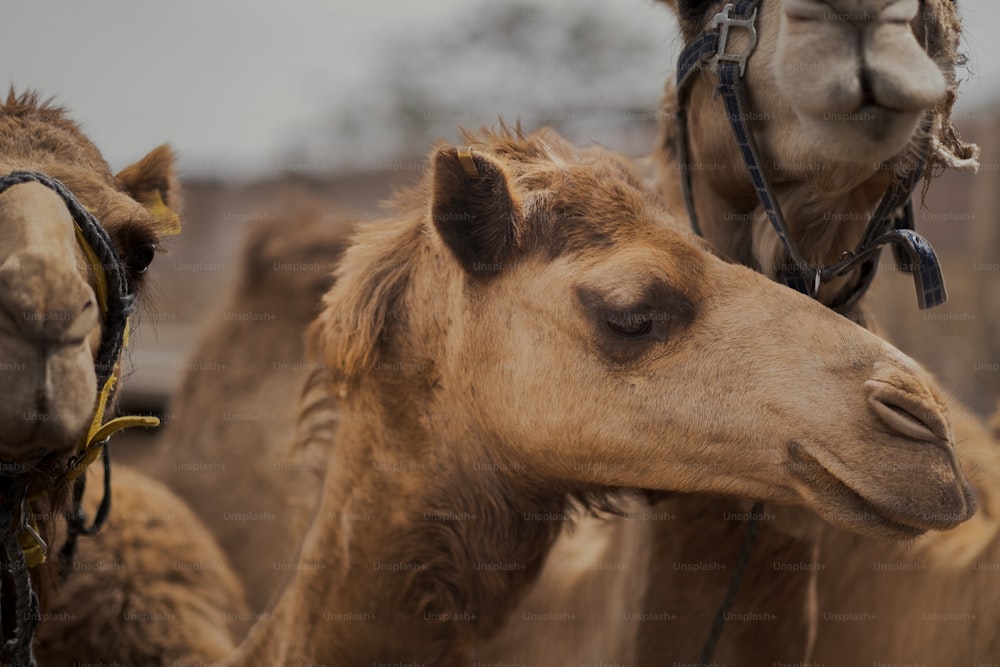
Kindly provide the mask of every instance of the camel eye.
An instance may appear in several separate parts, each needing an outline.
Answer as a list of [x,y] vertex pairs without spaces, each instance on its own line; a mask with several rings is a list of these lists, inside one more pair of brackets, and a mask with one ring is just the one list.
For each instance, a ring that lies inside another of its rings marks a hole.
[[125,261],[127,268],[133,273],[139,275],[144,274],[147,270],[155,257],[157,244],[150,242],[140,244],[129,250],[128,254]]
[[621,313],[610,316],[605,319],[605,323],[607,327],[612,333],[625,338],[641,338],[651,333],[653,325],[652,316],[648,313]]

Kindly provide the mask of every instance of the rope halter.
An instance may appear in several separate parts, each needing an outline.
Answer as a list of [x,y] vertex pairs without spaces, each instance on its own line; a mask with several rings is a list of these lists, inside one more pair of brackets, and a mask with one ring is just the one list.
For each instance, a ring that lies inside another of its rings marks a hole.
[[[67,514],[68,538],[59,555],[64,574],[68,571],[75,553],[77,536],[96,534],[108,516],[111,494],[109,439],[116,432],[129,427],[155,427],[160,423],[156,417],[127,416],[106,420],[110,403],[118,382],[122,352],[128,341],[129,319],[135,304],[124,265],[105,229],[62,183],[39,172],[12,172],[0,179],[0,194],[18,184],[36,182],[49,188],[62,198],[75,223],[75,235],[93,275],[94,287],[104,324],[95,364],[98,394],[91,423],[62,474],[62,479],[73,483],[72,508]],[[0,506],[0,572],[10,573],[14,580],[12,592],[3,586],[3,593],[12,595],[17,614],[13,636],[1,631],[0,655],[13,658],[16,665],[35,665],[31,650],[32,637],[38,618],[38,597],[31,587],[28,569],[46,561],[48,548],[39,532],[36,519],[32,516],[31,501],[41,496],[47,489],[24,490],[18,497],[7,497]],[[104,495],[93,524],[88,527],[82,505],[86,477],[81,473],[103,453],[104,462]]]

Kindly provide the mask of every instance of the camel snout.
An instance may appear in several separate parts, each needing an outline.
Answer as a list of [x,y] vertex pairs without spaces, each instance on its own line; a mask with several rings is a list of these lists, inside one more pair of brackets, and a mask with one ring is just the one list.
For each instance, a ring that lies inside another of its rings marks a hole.
[[26,183],[11,187],[0,195],[0,359],[6,379],[4,400],[0,405],[0,458],[22,461],[43,451],[62,450],[74,446],[93,413],[97,390],[94,355],[100,315],[95,293],[89,284],[85,261],[75,237],[73,220],[62,198],[39,183]]
[[10,256],[0,267],[0,308],[7,319],[8,333],[18,335],[28,342],[45,348],[81,344],[98,324],[98,310],[94,292],[75,271],[75,266],[64,269],[60,266],[53,266],[50,258],[30,249]]
[[11,383],[0,405],[0,459],[21,461],[33,457],[41,450],[47,452],[69,450],[79,442],[79,434],[85,429],[93,414],[97,394],[96,375],[89,345],[64,346],[45,350],[16,339],[0,340],[5,349],[0,361],[6,370],[5,375],[16,376],[16,381]]
[[[783,0],[784,14],[792,24],[783,36],[779,57],[783,91],[798,111],[817,117],[844,118],[869,124],[889,123],[876,111],[881,110],[902,115],[891,122],[909,126],[913,116],[933,107],[944,99],[947,93],[947,83],[937,64],[924,50],[911,28],[910,21],[915,17],[918,6],[917,1],[905,0],[894,3],[875,1],[857,3],[811,0]],[[823,66],[803,67],[802,63],[816,63]]]
[[881,23],[869,28],[864,53],[863,77],[869,82],[871,94],[878,105],[891,110],[916,112],[931,108],[943,100],[947,92],[945,77],[936,64],[920,46],[907,24]]

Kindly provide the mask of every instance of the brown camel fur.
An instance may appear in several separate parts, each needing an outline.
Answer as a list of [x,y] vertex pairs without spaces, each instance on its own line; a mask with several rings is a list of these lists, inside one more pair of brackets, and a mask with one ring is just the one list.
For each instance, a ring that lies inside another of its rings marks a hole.
[[[64,583],[59,581],[57,553],[66,536],[63,512],[68,509],[68,482],[63,473],[87,431],[95,409],[97,392],[94,363],[103,325],[95,298],[94,275],[75,237],[74,224],[62,199],[43,185],[28,183],[11,187],[0,196],[0,315],[0,347],[5,375],[5,399],[0,406],[0,454],[4,471],[19,471],[5,493],[26,487],[32,511],[49,546],[49,559],[32,569],[31,576],[42,600],[43,621],[38,632],[39,653],[48,664],[130,661],[149,655],[141,664],[169,664],[176,658],[212,659],[224,653],[232,641],[228,620],[221,617],[223,610],[241,609],[242,593],[212,538],[176,497],[149,479],[118,467],[114,485],[112,510],[106,529],[95,538],[81,538],[76,568]],[[99,152],[60,108],[41,102],[35,93],[11,93],[0,107],[0,172],[39,171],[62,182],[103,224],[126,268],[134,292],[141,297],[146,288],[143,274],[163,236],[177,232],[177,188],[172,151],[163,145],[114,177]],[[121,615],[122,610],[140,615],[168,608],[182,621],[170,624],[135,622]],[[96,479],[85,498],[92,515],[102,485]],[[218,571],[208,573],[197,568],[216,562]],[[212,583],[211,592],[188,586]],[[95,652],[84,656],[78,648],[87,646]],[[118,586],[128,576],[133,586]]]
[[[82,538],[72,573],[55,594],[51,607],[46,611],[37,636],[36,653],[40,665],[72,667],[87,663],[173,667],[180,664],[207,664],[231,652],[235,641],[254,617],[246,610],[242,589],[228,561],[203,524],[182,500],[160,482],[120,465],[114,470],[113,511],[108,525],[94,538]],[[92,473],[85,506],[92,517],[99,501],[100,473]]]
[[[863,538],[823,524],[814,515],[769,509],[739,601],[737,620],[727,624],[716,658],[731,665],[811,664],[838,665],[911,663],[948,665],[996,662],[1000,650],[995,637],[995,596],[987,584],[997,552],[1000,458],[995,444],[976,418],[956,409],[957,451],[977,490],[981,508],[974,519],[951,531],[931,534],[908,546]],[[844,57],[831,45],[858,44],[830,36],[845,31],[882,29],[874,18],[889,2],[764,2],[758,24],[760,42],[746,72],[753,113],[763,120],[753,124],[769,177],[776,184],[779,201],[807,259],[828,264],[857,241],[895,166],[913,161],[914,120],[882,110],[882,123],[837,123],[825,128],[803,122],[797,103],[819,104],[825,112],[839,114],[833,83],[816,74],[824,61]],[[706,638],[712,615],[724,596],[742,538],[749,502],[694,497],[673,499],[657,506],[653,512],[671,519],[657,529],[648,594],[636,598],[630,613],[654,619],[639,630],[639,664],[657,665],[695,660]],[[759,208],[719,100],[712,100],[713,74],[704,73],[693,90],[691,140],[694,163],[714,167],[694,170],[695,203],[706,237],[725,254],[771,275],[788,259]],[[975,148],[963,143],[951,126],[950,109],[954,101],[959,23],[953,2],[933,0],[923,3],[911,24],[914,35],[926,38],[930,59],[903,43],[897,55],[879,58],[872,94],[895,80],[894,95],[916,89],[906,109],[934,108],[935,118],[931,173],[944,165],[961,166],[974,162]],[[602,657],[609,662],[626,654],[617,635],[624,631],[600,622],[608,617],[582,614],[575,628],[559,632],[515,623],[479,659],[521,659],[528,664],[568,664]],[[567,555],[568,564],[548,569],[524,607],[543,601],[570,609],[588,609],[623,576],[612,572],[589,572],[572,586],[562,583],[587,564],[573,553],[601,552],[612,563],[623,559],[611,536],[623,529],[613,521],[608,526],[559,540],[554,556]],[[677,107],[668,85],[667,120],[655,158],[662,170],[661,187],[678,216],[684,214],[675,146],[677,132],[668,115]],[[687,41],[700,32],[723,3],[680,3],[679,19]],[[926,95],[927,62],[939,67],[943,83],[939,99]],[[573,652],[572,637],[603,636],[600,652]],[[871,24],[815,20],[848,15],[855,9],[872,14]],[[848,315],[872,329],[875,325],[863,303]],[[820,300],[831,300],[846,285],[842,282],[823,289]],[[880,461],[888,469],[908,469],[912,461]],[[907,43],[911,31],[903,30],[892,39]],[[894,28],[885,25],[885,40]]]
[[[305,538],[290,586],[227,664],[460,664],[474,642],[496,632],[535,576],[575,504],[598,508],[623,489],[734,494],[811,507],[832,522],[877,536],[910,537],[961,521],[973,510],[958,471],[943,406],[920,368],[868,331],[745,268],[722,262],[680,228],[625,161],[597,148],[577,151],[550,131],[529,136],[505,131],[467,135],[468,151],[438,147],[422,185],[398,198],[395,218],[363,230],[345,254],[310,338],[330,370],[328,391],[339,399],[320,507]],[[926,466],[884,476],[869,466],[872,445],[892,456],[924,460]],[[819,390],[830,403],[817,411],[810,397]]]
[[[181,385],[168,410],[172,417],[160,434],[157,455],[142,467],[150,474],[162,480],[187,501],[209,527],[244,583],[252,609],[261,613],[283,585],[319,498],[323,461],[291,450],[296,422],[297,401],[316,366],[306,361],[303,332],[317,313],[322,295],[330,285],[333,267],[347,241],[349,227],[329,222],[329,205],[302,192],[281,206],[282,215],[264,217],[248,234],[236,285],[196,344]],[[210,463],[192,472],[190,463]]]

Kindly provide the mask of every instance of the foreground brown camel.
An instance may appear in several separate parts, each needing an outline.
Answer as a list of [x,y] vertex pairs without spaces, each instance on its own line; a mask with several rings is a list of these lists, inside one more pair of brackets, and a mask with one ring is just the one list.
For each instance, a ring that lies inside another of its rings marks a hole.
[[[927,136],[916,127],[923,110],[934,110],[931,163],[954,166],[972,165],[975,153],[951,128],[959,24],[953,2],[923,2],[910,27],[887,12],[916,9],[916,3],[864,3],[764,2],[760,10],[758,47],[748,64],[746,78],[762,162],[802,253],[809,262],[831,263],[858,241],[894,170],[911,166],[918,155],[914,146]],[[728,623],[715,657],[729,665],[770,665],[776,662],[836,665],[915,663],[949,665],[995,662],[1000,651],[995,638],[995,594],[983,581],[997,557],[997,493],[1000,471],[997,448],[975,418],[960,411],[956,422],[959,456],[977,488],[981,509],[973,520],[956,529],[923,538],[912,547],[866,539],[824,525],[813,515],[768,510],[733,622]],[[639,630],[639,663],[653,665],[696,659],[708,633],[714,611],[725,595],[745,527],[742,521],[751,505],[741,501],[691,497],[658,504],[651,512],[670,518],[656,533],[648,592],[635,598],[628,614],[653,619]],[[721,101],[713,100],[714,75],[705,71],[692,88],[690,135],[695,206],[705,236],[728,255],[774,277],[789,258],[763,213],[735,145]],[[546,604],[587,611],[625,576],[614,572],[587,572],[587,556],[596,553],[627,570],[637,566],[613,540],[628,524],[615,522],[559,540],[551,566],[523,608]],[[531,664],[561,664],[631,655],[621,636],[631,624],[609,624],[609,617],[583,613],[576,627],[553,629],[515,623],[479,658],[487,662],[497,654]],[[668,117],[656,158],[662,170],[661,185],[677,214],[684,213],[677,162],[677,130]],[[837,120],[855,110],[838,106],[872,101],[837,101],[855,74],[848,63],[873,62],[867,85],[877,108],[867,109],[850,123]],[[702,32],[723,3],[680,3],[679,19],[687,42]],[[860,61],[838,35],[854,31],[883,31]],[[819,299],[831,305],[858,279],[856,273],[823,286]],[[862,300],[846,314],[870,327],[875,326]],[[574,654],[578,635],[606,640]],[[746,47],[746,34],[734,28],[734,52]],[[858,11],[869,14],[870,22],[836,20]],[[905,469],[910,461],[883,461],[886,469]],[[672,87],[668,87],[667,111],[677,110]],[[718,570],[686,567],[692,563],[720,564]],[[913,34],[931,51],[923,56]]]
[[[92,663],[171,664],[177,660],[210,660],[223,654],[233,645],[226,610],[242,610],[241,591],[217,545],[182,502],[159,484],[117,466],[108,526],[95,538],[79,537],[77,558],[71,562],[65,582],[60,580],[60,551],[67,538],[63,514],[70,509],[71,471],[79,468],[75,458],[86,437],[99,400],[95,364],[109,326],[103,314],[114,297],[110,290],[110,262],[121,263],[130,293],[141,298],[145,291],[144,275],[163,236],[178,233],[173,153],[164,145],[113,177],[100,153],[62,109],[40,101],[35,93],[10,94],[0,108],[0,176],[19,171],[39,172],[62,183],[99,222],[108,235],[117,259],[100,255],[93,243],[79,244],[69,206],[56,191],[34,181],[13,185],[0,194],[0,355],[5,373],[5,399],[0,405],[0,450],[3,505],[30,516],[48,547],[48,558],[29,572],[41,599],[38,655],[44,665]],[[14,614],[11,581],[4,580],[2,607],[5,624],[24,614],[21,607]],[[101,494],[100,474],[95,474],[83,502],[93,518]],[[30,565],[41,558],[41,549],[21,531],[19,535]],[[112,383],[108,404],[113,406],[118,383]]]
[[[576,502],[599,509],[615,491],[635,489],[744,495],[810,507],[833,523],[869,534],[900,538],[954,525],[973,510],[956,466],[943,405],[920,367],[871,334],[814,302],[740,266],[723,263],[680,228],[626,162],[599,149],[575,150],[551,131],[527,136],[505,132],[468,135],[470,149],[437,148],[423,184],[398,198],[395,218],[363,230],[345,254],[311,335],[316,354],[329,366],[329,392],[340,398],[321,501],[300,553],[291,584],[227,664],[270,665],[281,663],[370,664],[374,661],[459,665],[474,641],[495,633],[534,578]],[[927,464],[887,476],[870,467],[871,447]],[[820,390],[830,406],[816,411],[809,396]]]

